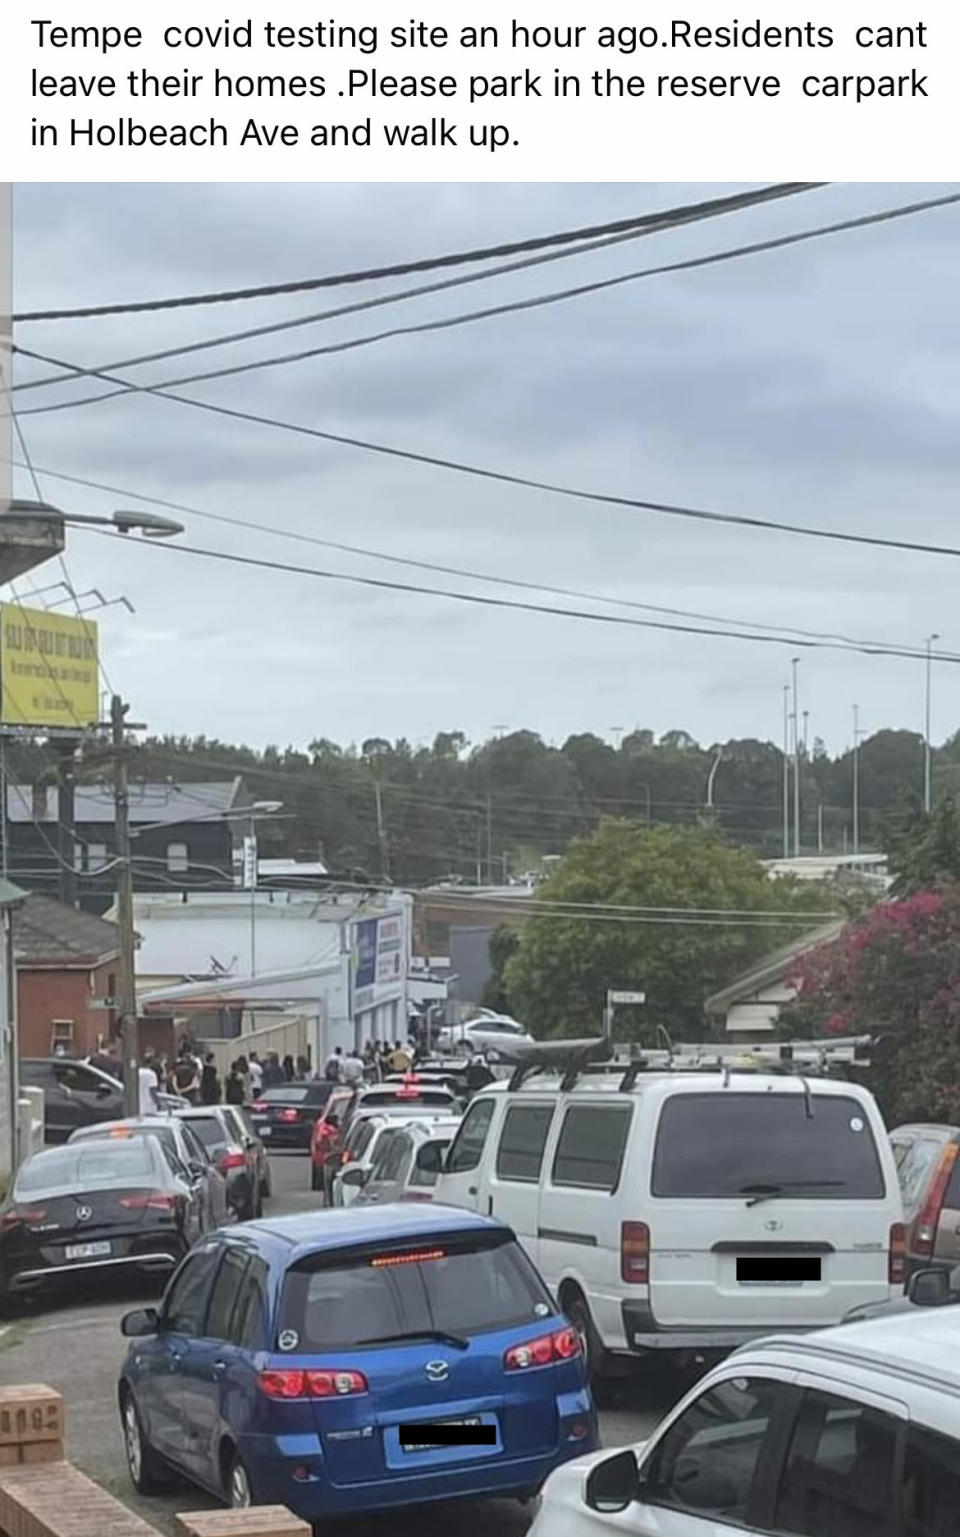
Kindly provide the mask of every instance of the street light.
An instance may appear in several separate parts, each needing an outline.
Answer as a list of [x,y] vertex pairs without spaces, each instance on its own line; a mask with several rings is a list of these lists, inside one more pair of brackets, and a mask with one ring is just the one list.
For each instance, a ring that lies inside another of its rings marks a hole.
[[156,514],[124,509],[115,511],[109,516],[97,516],[66,512],[48,503],[16,498],[9,503],[7,512],[2,516],[13,519],[27,519],[68,525],[113,527],[124,536],[137,529],[147,538],[166,538],[184,532],[184,525],[171,519]]
[[793,798],[794,830],[794,857],[798,859],[800,852],[800,759],[798,693],[798,669],[800,658],[796,657],[792,659],[793,723],[794,773]]
[[932,803],[931,768],[931,677],[932,665],[931,652],[932,644],[940,638],[936,632],[926,638],[925,687],[924,771],[924,796],[923,803],[925,813],[929,815]]

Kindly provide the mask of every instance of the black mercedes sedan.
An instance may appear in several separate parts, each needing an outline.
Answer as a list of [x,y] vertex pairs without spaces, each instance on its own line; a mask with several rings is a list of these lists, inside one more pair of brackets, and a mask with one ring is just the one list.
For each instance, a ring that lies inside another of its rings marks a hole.
[[263,1089],[249,1108],[249,1118],[256,1135],[270,1147],[296,1148],[309,1151],[314,1123],[320,1116],[334,1085],[326,1080],[311,1080],[304,1082],[295,1082]]
[[200,1198],[163,1144],[152,1135],[129,1140],[77,1142],[41,1151],[24,1161],[16,1175],[10,1192],[0,1208],[0,1304],[46,1289],[69,1286],[78,1278],[102,1273],[133,1272],[165,1280],[201,1232]]

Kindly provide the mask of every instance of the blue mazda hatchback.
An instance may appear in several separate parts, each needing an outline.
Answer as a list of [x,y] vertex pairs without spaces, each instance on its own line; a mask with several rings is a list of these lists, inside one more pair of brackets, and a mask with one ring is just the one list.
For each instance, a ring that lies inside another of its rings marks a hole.
[[587,1388],[580,1337],[561,1314],[509,1227],[455,1207],[398,1205],[325,1211],[225,1228],[198,1243],[173,1276],[160,1308],[127,1314],[121,1327],[131,1342],[119,1383],[119,1403],[130,1474],[140,1493],[154,1492],[173,1470],[235,1506],[281,1502],[307,1521],[462,1496],[531,1498],[554,1467],[597,1446],[595,1411]]

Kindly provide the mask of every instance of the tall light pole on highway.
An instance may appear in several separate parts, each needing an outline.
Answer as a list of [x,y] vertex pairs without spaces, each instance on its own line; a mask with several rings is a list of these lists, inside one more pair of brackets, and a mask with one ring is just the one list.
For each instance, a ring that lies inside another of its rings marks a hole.
[[790,851],[789,815],[789,684],[784,684],[783,689],[783,722],[782,789],[783,835],[783,858],[788,859]]
[[936,632],[926,638],[925,687],[924,766],[924,787],[923,804],[925,813],[929,814],[932,806],[931,740],[931,685],[932,663],[931,649],[934,642],[940,638]]
[[853,708],[853,854],[859,854],[860,838],[860,776],[859,769],[861,732],[859,726],[859,706],[854,703]]
[[800,742],[798,688],[798,674],[799,658],[792,658],[793,725],[794,780],[793,791],[793,806],[794,828],[793,849],[795,858],[799,857],[800,851]]

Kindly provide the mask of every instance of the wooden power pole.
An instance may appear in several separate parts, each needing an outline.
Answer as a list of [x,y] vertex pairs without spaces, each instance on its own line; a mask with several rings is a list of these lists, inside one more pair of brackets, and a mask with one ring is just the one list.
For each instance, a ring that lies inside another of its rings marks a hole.
[[119,948],[117,983],[117,1000],[121,1031],[125,1112],[129,1116],[139,1113],[139,1052],[135,971],[135,935],[133,917],[133,888],[129,823],[129,796],[125,720],[129,707],[116,694],[111,701],[111,718],[114,776],[117,913]]

